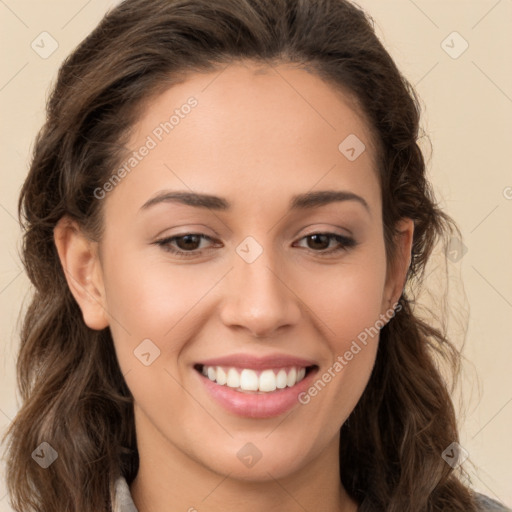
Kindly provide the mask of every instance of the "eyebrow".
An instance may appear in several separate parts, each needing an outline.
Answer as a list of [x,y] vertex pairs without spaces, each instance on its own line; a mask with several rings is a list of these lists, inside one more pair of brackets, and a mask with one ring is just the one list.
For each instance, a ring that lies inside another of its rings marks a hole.
[[[153,206],[162,203],[178,203],[193,207],[209,209],[219,211],[226,211],[230,209],[232,205],[224,198],[212,195],[196,193],[185,191],[161,191],[144,203],[140,210],[146,210]],[[352,192],[340,190],[325,190],[304,193],[292,197],[289,204],[289,209],[293,211],[320,207],[335,202],[354,201],[360,203],[370,214],[370,208],[366,200],[362,197]]]

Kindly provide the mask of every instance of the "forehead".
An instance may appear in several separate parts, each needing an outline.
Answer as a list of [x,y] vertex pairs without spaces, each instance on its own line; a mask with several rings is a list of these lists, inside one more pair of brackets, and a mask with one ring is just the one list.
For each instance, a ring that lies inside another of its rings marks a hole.
[[[375,153],[369,128],[349,97],[308,70],[288,65],[269,65],[241,62],[229,64],[209,73],[190,73],[183,82],[171,87],[146,103],[139,119],[132,131],[128,148],[139,155],[126,166],[128,175],[113,192],[117,196],[122,188],[134,201],[141,204],[140,194],[148,195],[160,188],[188,189],[226,196],[251,198],[268,197],[269,188],[275,189],[277,201],[283,191],[289,190],[291,195],[316,188],[349,187],[369,190],[376,188]],[[125,164],[131,159],[127,153]]]

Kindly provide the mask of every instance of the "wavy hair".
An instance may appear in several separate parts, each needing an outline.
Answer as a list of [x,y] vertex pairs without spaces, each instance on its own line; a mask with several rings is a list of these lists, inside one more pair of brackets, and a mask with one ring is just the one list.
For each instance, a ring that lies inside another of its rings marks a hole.
[[[22,260],[35,291],[23,319],[17,366],[17,380],[23,403],[3,439],[8,438],[7,483],[13,510],[45,512],[110,511],[115,494],[114,482],[122,474],[130,485],[137,473],[138,463],[132,397],[119,368],[109,328],[97,332],[87,327],[66,282],[53,239],[54,226],[66,214],[97,240],[102,236],[102,202],[96,199],[93,191],[107,181],[121,161],[130,132],[148,101],[194,72],[213,71],[237,61],[250,60],[269,64],[290,63],[303,66],[354,99],[373,135],[382,196],[384,232],[388,262],[394,259],[396,221],[407,216],[415,221],[411,266],[407,274],[408,290],[421,286],[427,262],[435,246],[457,229],[451,218],[438,207],[426,175],[426,165],[419,143],[420,104],[417,95],[376,36],[371,18],[360,8],[345,0],[126,0],[110,11],[63,63],[48,101],[46,122],[36,137],[30,169],[20,195],[18,212],[23,229]],[[443,330],[417,315],[412,291],[404,291],[400,299],[401,311],[382,329],[375,367],[361,399],[341,429],[340,460],[341,480],[348,493],[362,504],[360,511],[470,512],[475,510],[473,493],[440,455],[458,437],[455,413],[448,384],[442,377],[436,359],[441,354],[454,376],[459,372],[460,355]],[[33,461],[31,454],[44,441],[58,452],[58,460],[45,470]]]

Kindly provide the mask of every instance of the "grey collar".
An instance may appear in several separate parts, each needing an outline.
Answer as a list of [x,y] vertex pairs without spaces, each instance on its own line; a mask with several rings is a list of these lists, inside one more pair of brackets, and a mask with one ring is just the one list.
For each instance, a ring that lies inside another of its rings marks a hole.
[[116,481],[115,486],[116,491],[115,500],[113,507],[113,512],[138,512],[133,501],[130,490],[126,480],[123,476],[119,476]]
[[[115,500],[113,507],[113,512],[138,512],[133,501],[130,490],[126,480],[122,475],[116,479],[115,487],[116,491]],[[482,494],[475,493],[479,512],[512,512],[512,511],[499,503]],[[366,510],[363,503],[359,510]]]

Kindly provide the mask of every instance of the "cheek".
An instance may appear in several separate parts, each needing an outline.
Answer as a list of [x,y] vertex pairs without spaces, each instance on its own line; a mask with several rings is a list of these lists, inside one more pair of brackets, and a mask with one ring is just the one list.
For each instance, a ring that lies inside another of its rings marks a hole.
[[134,250],[130,255],[105,264],[106,272],[105,285],[107,296],[108,311],[113,316],[123,321],[127,330],[138,336],[162,338],[194,305],[198,300],[213,285],[215,276],[206,277],[190,267],[176,265],[145,256],[144,251],[137,254]]
[[[373,367],[377,351],[381,322],[382,304],[386,272],[385,257],[380,250],[366,252],[351,264],[340,265],[335,272],[331,271],[322,276],[307,301],[315,305],[314,312],[319,320],[317,324],[322,331],[329,349],[329,355],[317,377],[316,384],[304,398],[304,402],[310,400],[315,403],[314,408],[321,407],[322,403],[329,403],[335,413],[331,416],[329,427],[334,432],[345,420],[357,403],[365,387]],[[315,399],[317,395],[323,395],[320,400]]]
[[370,255],[348,264],[342,264],[335,269],[325,269],[315,275],[314,286],[309,283],[310,292],[307,300],[317,317],[325,324],[324,331],[333,346],[343,351],[347,342],[356,338],[362,331],[375,325],[380,316],[382,309],[385,281],[385,258]]
[[339,272],[335,279],[331,274],[331,280],[325,282],[325,286],[318,286],[314,296],[310,295],[310,299],[316,304],[315,313],[320,320],[317,324],[324,334],[328,349],[328,356],[312,384],[300,400],[308,412],[308,420],[311,430],[322,432],[323,440],[334,436],[356,406],[366,386],[374,365],[379,339],[379,324],[384,282],[384,266],[376,265],[363,265],[347,267],[346,272]]
[[190,339],[198,323],[191,321],[195,312],[194,308],[200,299],[214,285],[216,274],[204,278],[193,275],[193,270],[185,270],[185,266],[172,267],[161,262],[142,261],[142,256],[133,255],[105,262],[105,284],[108,312],[110,316],[110,327],[114,341],[119,362],[124,373],[141,365],[135,358],[145,342],[152,358],[155,353],[158,357],[152,365],[159,366],[176,357],[182,347],[181,340]]
[[[179,355],[188,340],[194,337],[195,331],[200,328],[199,322],[193,321],[199,299],[214,285],[216,276],[203,277],[194,276],[193,271],[184,267],[167,265],[163,262],[142,261],[143,256],[134,253],[105,265],[106,273],[105,285],[111,322],[110,327],[119,364],[127,384],[137,403],[143,405],[144,411],[152,411],[158,416],[171,419],[177,407],[186,411],[190,399],[175,380],[180,380]],[[162,389],[173,396],[173,400],[162,400]]]

